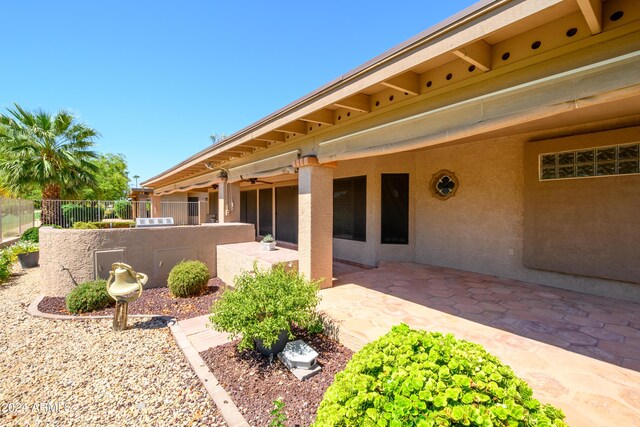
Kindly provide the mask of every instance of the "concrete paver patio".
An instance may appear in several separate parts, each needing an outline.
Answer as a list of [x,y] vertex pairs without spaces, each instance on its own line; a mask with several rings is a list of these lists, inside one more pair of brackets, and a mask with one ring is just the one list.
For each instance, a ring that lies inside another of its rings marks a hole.
[[403,322],[415,328],[452,333],[457,337],[478,343],[512,367],[516,373],[531,385],[537,398],[563,408],[570,426],[640,425],[640,304],[574,292],[490,276],[450,269],[407,263],[381,263],[378,269],[346,272],[338,278],[333,288],[322,290],[321,309],[334,319],[343,343],[355,350],[389,331],[391,326]]

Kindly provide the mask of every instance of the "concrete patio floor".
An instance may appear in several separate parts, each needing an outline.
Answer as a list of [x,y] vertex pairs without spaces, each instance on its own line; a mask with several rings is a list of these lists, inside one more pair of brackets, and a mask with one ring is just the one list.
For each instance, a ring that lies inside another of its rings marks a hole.
[[393,325],[403,322],[415,328],[452,333],[457,337],[478,343],[512,367],[517,374],[531,385],[537,398],[563,409],[571,426],[625,426],[640,425],[640,304],[574,292],[501,278],[456,270],[408,263],[382,263],[377,270],[344,269],[340,272],[333,288],[323,290],[320,308],[334,319],[342,342],[354,350],[388,332]]

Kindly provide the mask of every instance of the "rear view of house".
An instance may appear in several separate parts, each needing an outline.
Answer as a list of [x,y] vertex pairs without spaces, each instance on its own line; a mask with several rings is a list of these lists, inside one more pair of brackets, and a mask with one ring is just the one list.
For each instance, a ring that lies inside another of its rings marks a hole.
[[536,1],[482,1],[141,184],[153,190],[152,204],[165,200],[199,201],[209,209],[196,215],[217,221],[254,223],[256,237],[273,234],[278,241],[297,245],[300,271],[331,286],[333,258],[371,266],[381,261],[404,261],[450,267],[631,300],[640,301],[640,2],[636,0],[544,0]]

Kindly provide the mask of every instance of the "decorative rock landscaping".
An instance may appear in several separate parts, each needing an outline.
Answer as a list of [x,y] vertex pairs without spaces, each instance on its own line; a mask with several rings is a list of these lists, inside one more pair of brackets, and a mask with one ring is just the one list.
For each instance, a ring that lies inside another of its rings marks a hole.
[[163,320],[147,318],[130,318],[132,328],[125,332],[113,332],[110,319],[68,322],[32,317],[26,313],[26,308],[39,292],[41,273],[40,269],[33,269],[11,279],[0,287],[0,310],[3,314],[3,323],[0,329],[0,375],[3,379],[0,388],[0,425],[204,425],[220,426],[225,424],[219,411],[209,397],[177,346]]

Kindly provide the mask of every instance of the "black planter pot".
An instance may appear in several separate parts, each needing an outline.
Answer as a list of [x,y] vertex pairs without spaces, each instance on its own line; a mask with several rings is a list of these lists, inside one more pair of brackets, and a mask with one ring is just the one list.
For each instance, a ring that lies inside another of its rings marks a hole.
[[281,330],[277,340],[271,347],[264,347],[262,340],[258,339],[254,339],[254,342],[258,350],[264,355],[268,356],[272,356],[277,354],[283,351],[288,341],[288,331],[285,329]]
[[24,268],[33,268],[38,266],[39,258],[39,251],[34,252],[24,253],[18,254],[18,259],[23,269]]

